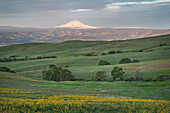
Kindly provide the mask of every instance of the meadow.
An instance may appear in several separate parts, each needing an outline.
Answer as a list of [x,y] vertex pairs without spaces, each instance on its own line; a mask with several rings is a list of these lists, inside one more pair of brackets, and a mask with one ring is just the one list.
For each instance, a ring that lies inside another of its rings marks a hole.
[[[154,113],[161,112],[166,113],[170,111],[169,104],[170,97],[169,80],[163,81],[157,81],[156,78],[161,75],[170,75],[170,35],[163,36],[151,37],[141,39],[114,41],[104,42],[106,41],[70,41],[57,44],[47,43],[36,43],[13,45],[4,47],[0,47],[0,59],[7,58],[16,55],[18,59],[20,58],[24,59],[27,55],[30,58],[36,58],[39,56],[55,56],[58,58],[53,58],[29,60],[8,62],[1,62],[0,66],[6,66],[18,73],[16,74],[0,72],[0,98],[1,104],[0,111],[3,112],[52,112],[52,109],[58,112],[104,112],[102,113],[109,112],[148,112]],[[42,80],[41,76],[42,70],[48,67],[50,64],[54,64],[63,68],[71,70],[74,76],[81,81],[63,81],[59,82]],[[121,67],[125,73],[122,77],[127,78],[133,77],[137,70],[140,70],[140,74],[144,80],[152,80],[148,82],[140,81],[120,81],[110,82],[108,81],[111,77],[111,71],[115,66]],[[105,81],[92,81],[97,71],[105,71],[108,79]],[[123,58],[128,58],[141,61],[136,63],[119,64],[119,61]],[[98,66],[98,62],[101,60],[105,60],[111,63],[111,65]],[[122,53],[108,54],[108,51],[122,51]],[[92,56],[85,56],[90,53]],[[103,52],[107,55],[102,55]]]
[[[101,70],[106,72],[109,79],[111,77],[110,73],[112,69],[116,66],[122,67],[126,73],[125,73],[124,77],[127,78],[135,74],[136,70],[140,70],[140,74],[146,78],[155,78],[160,75],[168,75],[170,70],[169,67],[170,58],[169,60],[170,52],[170,38],[169,34],[164,36],[152,37],[132,40],[104,42],[104,41],[98,42],[92,41],[70,41],[57,44],[43,43],[35,43],[15,45],[4,47],[0,47],[0,58],[9,58],[10,56],[17,55],[16,59],[17,58],[25,58],[26,55],[31,58],[35,58],[39,56],[57,56],[57,58],[40,59],[32,60],[17,61],[9,62],[4,62],[0,63],[0,66],[6,66],[12,69],[21,75],[32,77],[36,79],[40,77],[43,69],[48,67],[50,64],[54,64],[58,66],[65,67],[73,72],[77,79],[81,79],[90,80],[94,77],[96,72]],[[123,58],[127,58],[139,60],[140,62],[136,63],[126,64],[117,64]],[[109,66],[98,66],[98,62],[101,60],[105,60],[113,64]],[[118,51],[122,51],[123,53],[112,54],[108,54],[108,52],[113,50]],[[95,54],[98,56],[83,56],[87,53]],[[100,55],[105,52],[108,55]],[[166,44],[162,46],[159,44]],[[142,52],[138,51],[142,50]]]
[[169,107],[170,101],[156,100],[133,99],[108,98],[95,96],[83,96],[63,95],[55,95],[51,96],[44,94],[40,94],[32,92],[27,92],[19,90],[12,89],[6,88],[0,88],[0,95],[1,93],[0,100],[0,112],[8,113],[9,112],[16,112],[20,113],[29,112],[27,113],[36,112],[46,112],[50,113],[54,112],[67,113],[88,113],[97,112],[95,113],[102,112],[118,112],[125,113],[129,112],[130,113],[135,112],[142,113],[146,112],[147,113],[155,113],[160,112],[165,113],[169,112]]

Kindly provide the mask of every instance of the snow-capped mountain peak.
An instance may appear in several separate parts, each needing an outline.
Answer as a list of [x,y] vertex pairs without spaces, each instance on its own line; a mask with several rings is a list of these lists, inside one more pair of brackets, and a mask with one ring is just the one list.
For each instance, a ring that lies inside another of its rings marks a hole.
[[93,28],[97,28],[99,27],[94,27],[89,25],[85,25],[85,24],[77,20],[73,20],[65,24],[58,26],[55,27],[58,28],[66,28],[79,29],[84,29]]

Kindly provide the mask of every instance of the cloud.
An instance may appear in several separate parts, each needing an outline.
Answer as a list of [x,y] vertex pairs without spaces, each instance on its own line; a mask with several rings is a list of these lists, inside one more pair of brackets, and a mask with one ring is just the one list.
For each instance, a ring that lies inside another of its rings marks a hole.
[[130,27],[135,26],[144,26],[154,28],[170,28],[170,22],[169,24],[170,16],[169,14],[170,10],[170,0],[0,0],[0,25],[19,25],[24,27],[29,26],[45,27],[52,26],[70,21],[76,18],[77,19],[91,25],[98,26],[112,27],[115,26],[119,27],[124,26]]
[[119,9],[121,7],[119,6],[108,6],[110,7],[106,7],[106,9]]
[[169,0],[158,0],[154,1],[143,1],[129,2],[131,1],[127,2],[116,2],[108,4],[105,5],[107,9],[112,9],[112,7],[116,7],[125,6],[140,5],[154,4],[166,5],[167,3],[167,6],[170,2]]
[[78,9],[70,11],[71,12],[83,12],[94,11],[91,9]]

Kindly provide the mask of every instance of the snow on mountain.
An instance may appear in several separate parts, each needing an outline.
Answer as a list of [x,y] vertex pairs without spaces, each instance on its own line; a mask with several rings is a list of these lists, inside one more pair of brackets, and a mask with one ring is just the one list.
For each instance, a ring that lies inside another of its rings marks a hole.
[[83,23],[77,20],[72,20],[74,21],[71,21],[65,24],[58,26],[54,27],[57,28],[66,28],[79,29],[88,29],[89,28],[90,29],[97,28],[99,27],[89,26],[91,25],[86,25]]

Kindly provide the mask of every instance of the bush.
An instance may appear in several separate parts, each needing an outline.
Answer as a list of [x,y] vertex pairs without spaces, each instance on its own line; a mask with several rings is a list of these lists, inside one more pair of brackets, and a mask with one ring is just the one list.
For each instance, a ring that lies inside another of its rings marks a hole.
[[118,50],[118,51],[115,52],[117,53],[123,53],[123,52]]
[[37,59],[43,59],[43,57],[38,56]]
[[132,63],[141,62],[138,60],[133,60]]
[[104,71],[100,71],[96,72],[96,75],[94,79],[96,81],[102,81],[106,80],[106,76],[107,77],[105,74],[107,73]]
[[59,81],[66,81],[75,80],[75,78],[72,74],[72,72],[66,69],[64,69],[60,67],[56,67],[56,66],[52,64],[52,65],[49,66],[49,68],[42,71],[42,77],[44,80]]
[[143,50],[139,50],[138,52],[143,52]]
[[99,65],[110,65],[112,64],[106,61],[100,60],[98,64]]
[[170,75],[161,75],[156,78],[157,81],[161,81],[170,80]]
[[116,79],[116,78],[120,78],[120,80],[123,80],[123,78],[122,78],[124,73],[126,72],[123,72],[123,69],[118,67],[113,67],[115,68],[111,71],[111,75],[113,76],[113,81],[117,80]]
[[115,54],[117,52],[113,51],[109,51],[109,54]]
[[119,64],[130,63],[132,62],[131,59],[127,58],[125,58],[121,59],[121,61],[119,63]]
[[87,54],[84,55],[86,56],[92,56],[92,54],[91,53],[87,53]]
[[7,67],[0,67],[0,71],[5,72],[16,73],[15,71],[10,69]]
[[106,55],[106,53],[102,53],[101,55]]
[[142,79],[143,82],[147,82],[154,81],[150,78],[146,78]]
[[161,44],[158,46],[164,46],[168,44],[166,44]]

